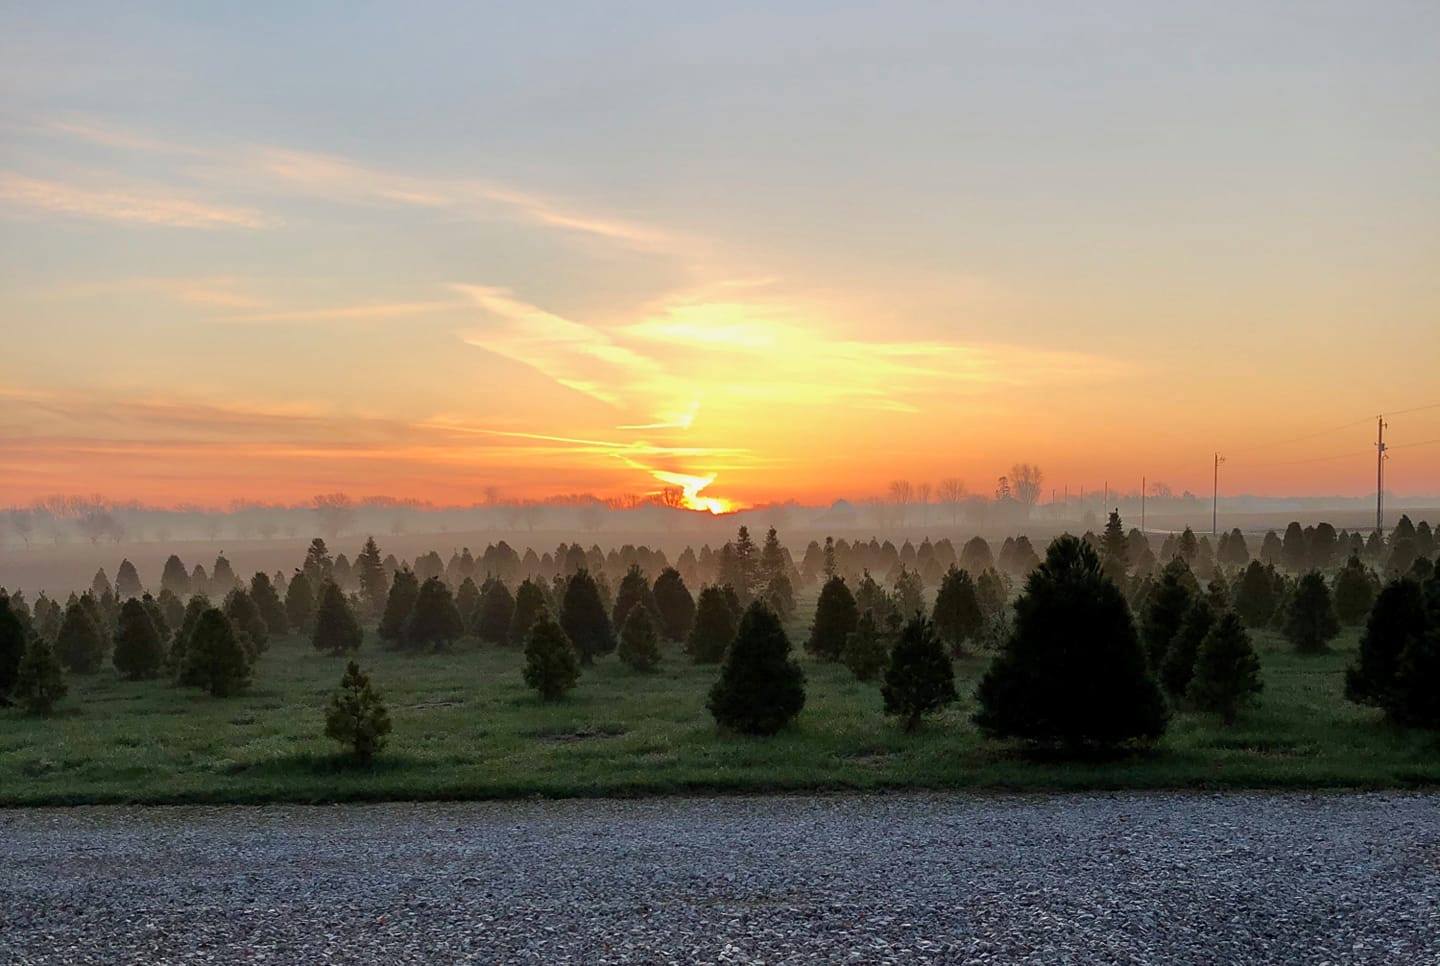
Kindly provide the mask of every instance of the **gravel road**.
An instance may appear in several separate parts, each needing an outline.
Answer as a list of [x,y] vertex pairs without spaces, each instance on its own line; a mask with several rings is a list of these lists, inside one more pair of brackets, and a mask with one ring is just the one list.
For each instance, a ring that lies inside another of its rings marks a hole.
[[1440,963],[1440,794],[1288,795],[1145,794],[999,797],[908,795],[296,807],[100,808],[0,811],[0,960],[8,962],[683,962]]

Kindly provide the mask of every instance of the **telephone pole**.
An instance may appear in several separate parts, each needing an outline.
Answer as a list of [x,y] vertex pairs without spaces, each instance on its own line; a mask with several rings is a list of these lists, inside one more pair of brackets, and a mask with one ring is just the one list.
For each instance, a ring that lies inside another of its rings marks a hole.
[[1212,536],[1218,536],[1218,466],[1226,460],[1217,452],[1214,455],[1212,491]]
[[1142,475],[1141,500],[1141,532],[1146,533],[1146,492],[1147,484],[1145,476]]
[[1387,425],[1382,415],[1377,417],[1377,491],[1376,532],[1383,535],[1383,498],[1384,482],[1383,469],[1386,458],[1386,445],[1384,441],[1384,431]]

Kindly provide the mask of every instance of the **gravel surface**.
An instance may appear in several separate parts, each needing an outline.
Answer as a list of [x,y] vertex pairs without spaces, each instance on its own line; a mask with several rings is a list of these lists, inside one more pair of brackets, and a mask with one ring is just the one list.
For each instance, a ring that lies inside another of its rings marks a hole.
[[0,811],[0,960],[8,962],[725,962],[1440,963],[1440,794],[1294,795],[1256,794],[1146,794],[1000,797],[908,795],[295,807],[95,808]]

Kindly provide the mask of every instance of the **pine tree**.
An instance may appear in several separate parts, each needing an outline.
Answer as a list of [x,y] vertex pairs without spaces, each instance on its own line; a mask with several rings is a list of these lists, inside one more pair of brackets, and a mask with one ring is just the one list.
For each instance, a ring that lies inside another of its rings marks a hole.
[[303,632],[309,625],[314,616],[315,604],[315,588],[303,571],[296,571],[286,589],[285,606],[288,626],[296,631]]
[[104,639],[83,599],[78,599],[66,607],[64,618],[56,641],[55,652],[67,670],[77,674],[89,674],[100,670],[105,654]]
[[1160,670],[1160,681],[1171,698],[1184,696],[1194,675],[1196,657],[1200,647],[1222,610],[1215,608],[1208,597],[1196,597],[1192,601],[1166,651],[1165,658]]
[[848,636],[841,655],[842,660],[856,678],[862,681],[873,681],[886,666],[889,658],[889,638],[881,630],[870,611],[861,615],[855,629]]
[[210,582],[212,594],[220,595],[226,595],[239,584],[229,560],[222,554],[217,557],[213,567]]
[[649,672],[657,666],[661,657],[657,633],[648,608],[641,606],[632,606],[622,627],[618,648],[618,656],[623,663],[636,670]]
[[25,625],[12,607],[12,599],[7,595],[0,592],[0,706],[4,706],[8,697],[15,688],[19,666],[25,652],[27,636]]
[[1361,623],[1369,612],[1377,589],[1373,576],[1357,555],[1351,555],[1338,573],[1334,582],[1334,601],[1337,618],[1344,624],[1351,626]]
[[1163,570],[1148,598],[1140,629],[1140,635],[1148,655],[1150,667],[1157,670],[1163,667],[1168,649],[1193,601],[1193,595],[1185,578],[1190,572],[1180,557],[1175,557]]
[[[369,763],[384,746],[392,725],[387,709],[381,695],[373,686],[369,676],[352,660],[348,664],[337,691],[332,696],[326,714],[325,735],[349,748],[358,762]],[[322,620],[325,600],[322,596]]]
[[1025,590],[1015,604],[1015,627],[1004,648],[983,677],[977,693],[980,708],[974,720],[986,733],[1066,746],[1089,744],[1106,746],[1158,737],[1166,729],[1167,713],[1159,687],[1148,671],[1146,657],[1129,614],[1127,602],[1115,584],[1103,575],[1098,555],[1078,538],[1064,535],[1048,547],[1045,561],[1027,578]]
[[1186,693],[1197,708],[1219,713],[1227,726],[1234,722],[1238,708],[1262,690],[1258,658],[1242,622],[1236,613],[1228,612],[1219,617],[1202,641],[1195,659],[1193,677]]
[[543,700],[550,701],[556,700],[575,687],[580,673],[579,661],[573,645],[561,626],[546,614],[542,614],[531,626],[525,644],[525,662],[523,677],[527,685],[538,692]]
[[134,680],[153,678],[157,676],[163,664],[165,656],[163,642],[150,614],[140,600],[130,597],[121,608],[113,655],[114,665],[122,676]]
[[1111,511],[1101,539],[1101,556],[1104,572],[1118,583],[1122,583],[1128,574],[1130,566],[1129,551],[1129,540],[1125,532],[1117,509]]
[[592,664],[595,657],[613,651],[616,645],[614,630],[596,582],[587,569],[583,568],[573,575],[567,584],[561,608],[561,625],[580,657],[582,665]]
[[722,665],[720,676],[710,692],[708,708],[720,727],[747,734],[772,736],[797,715],[805,703],[804,672],[790,656],[790,643],[777,616],[760,602],[754,602],[746,611]]
[[1281,544],[1281,559],[1286,569],[1293,573],[1297,573],[1307,569],[1308,561],[1308,549],[1303,530],[1298,522],[1292,521],[1286,528]]
[[335,656],[357,652],[363,641],[363,631],[358,619],[345,595],[335,582],[325,584],[320,596],[320,604],[317,610],[312,637],[312,646],[318,651]]
[[231,622],[220,609],[210,608],[200,616],[189,639],[185,654],[186,663],[185,680],[217,697],[227,697],[238,693],[249,684],[251,671],[251,657],[237,635]]
[[1393,717],[1399,707],[1401,687],[1398,678],[1402,654],[1425,636],[1430,624],[1424,591],[1419,583],[1405,578],[1396,578],[1387,583],[1378,595],[1370,612],[1360,643],[1357,659],[1346,672],[1345,696],[1351,701],[1384,709]]
[[526,578],[519,586],[515,595],[515,604],[507,633],[509,643],[515,646],[523,646],[528,638],[530,629],[538,619],[549,614],[549,609],[544,588],[534,580]]
[[[839,660],[849,635],[856,630],[859,620],[860,610],[843,577],[836,576],[828,579],[821,590],[809,636],[805,645],[808,652],[827,661]],[[881,616],[876,615],[877,624]]]
[[1263,565],[1257,560],[1249,563],[1235,586],[1233,607],[1247,627],[1265,627],[1271,622],[1276,606],[1275,573],[1271,565]]
[[480,589],[471,576],[465,576],[455,591],[455,604],[461,615],[468,633],[475,634],[479,615],[478,612],[482,595]]
[[361,595],[370,614],[377,617],[382,614],[387,602],[389,590],[389,578],[378,545],[372,535],[368,536],[355,562],[354,570],[357,577]]
[[268,627],[247,591],[237,588],[229,593],[224,602],[223,611],[231,621],[240,637],[241,641],[253,659],[266,650],[268,646]]
[[15,700],[32,715],[48,715],[68,690],[62,665],[51,644],[43,637],[36,636],[29,641],[18,665],[13,693]]
[[333,579],[334,562],[323,538],[315,537],[307,549],[305,558],[301,569],[310,582],[312,589],[322,587],[324,583]]
[[899,613],[894,600],[888,592],[875,580],[867,569],[863,571],[854,595],[857,610],[862,613],[867,610],[873,611],[878,621],[883,624],[888,623],[890,617]]
[[475,633],[482,641],[503,644],[508,639],[516,608],[516,601],[503,581],[496,579],[488,581],[476,612]]
[[464,624],[448,587],[440,577],[433,576],[426,579],[420,587],[413,610],[406,625],[404,638],[408,646],[417,649],[428,647],[444,648],[464,634]]
[[1335,613],[1329,588],[1320,572],[1312,570],[1301,577],[1286,610],[1284,629],[1285,636],[1299,651],[1311,653],[1325,650],[1329,642],[1339,633],[1340,627]]
[[126,558],[122,560],[117,571],[115,589],[117,595],[125,599],[142,596],[144,592],[138,573],[133,563]]
[[957,700],[952,664],[931,624],[922,616],[916,616],[905,623],[890,655],[881,690],[886,714],[901,717],[907,732],[916,731],[924,714],[935,712]]
[[654,584],[653,593],[659,615],[662,632],[668,640],[682,641],[687,638],[695,621],[696,604],[678,569],[667,567],[661,571]]
[[204,595],[193,595],[187,603],[182,618],[172,639],[165,663],[165,672],[180,684],[193,685],[198,683],[190,678],[188,651],[195,629],[204,613],[211,609],[210,600]]
[[178,556],[172,554],[167,559],[163,567],[161,583],[162,590],[167,590],[183,601],[191,594],[190,577],[183,563]]
[[925,608],[923,581],[917,572],[901,564],[893,582],[894,613],[903,620],[919,615],[923,617]]
[[165,623],[172,633],[179,627],[183,620],[186,605],[171,591],[162,589],[156,600],[158,606],[164,618]]
[[717,663],[723,660],[726,651],[734,638],[737,624],[732,606],[722,588],[712,585],[701,590],[692,628],[687,641],[687,651],[696,663]]
[[965,640],[978,638],[984,626],[985,618],[982,612],[975,584],[969,573],[952,566],[945,573],[937,593],[932,613],[933,630],[939,639],[957,656],[961,655]]
[[162,666],[164,654],[170,637],[171,626],[165,615],[164,609],[156,599],[146,592],[141,598],[140,602],[150,617],[161,643],[162,657]]
[[788,576],[783,571],[773,575],[765,586],[762,596],[763,602],[783,620],[787,620],[792,616],[796,607],[793,588]]
[[255,573],[250,582],[249,594],[266,626],[269,635],[277,637],[286,634],[290,628],[286,609],[269,577],[263,571]]
[[645,574],[637,564],[630,564],[620,582],[612,613],[613,628],[622,629],[632,609],[637,606],[645,607],[653,619],[657,617],[658,607]]
[[419,595],[419,583],[415,574],[408,568],[402,568],[396,572],[388,593],[384,611],[379,626],[379,636],[393,647],[398,647],[403,643],[407,626]]

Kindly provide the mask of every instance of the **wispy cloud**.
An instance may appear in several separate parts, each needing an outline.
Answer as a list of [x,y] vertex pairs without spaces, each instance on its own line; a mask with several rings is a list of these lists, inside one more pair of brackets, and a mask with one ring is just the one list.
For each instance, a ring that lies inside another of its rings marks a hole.
[[0,171],[0,203],[16,208],[54,213],[72,217],[197,229],[237,228],[254,229],[265,227],[267,220],[253,209],[214,204],[175,194],[120,188],[99,188],[31,177],[12,171]]

